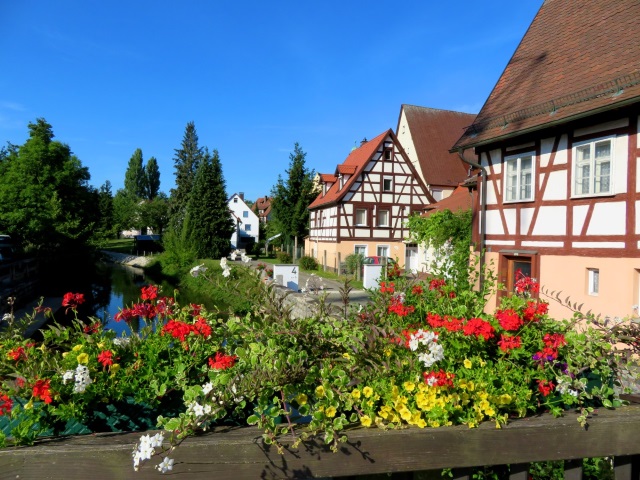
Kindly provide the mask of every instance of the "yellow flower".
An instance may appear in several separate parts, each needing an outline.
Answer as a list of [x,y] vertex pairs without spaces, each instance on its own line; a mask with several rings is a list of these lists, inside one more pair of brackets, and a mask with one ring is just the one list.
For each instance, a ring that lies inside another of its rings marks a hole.
[[354,389],[351,393],[352,398],[356,400],[360,399],[361,395],[361,393],[359,389]]
[[327,408],[325,412],[326,416],[331,418],[335,417],[337,411],[335,407],[333,406],[331,406]]
[[297,395],[295,399],[298,404],[300,405],[304,405],[307,403],[308,399],[307,395],[303,393]]
[[78,364],[87,364],[89,360],[89,355],[86,353],[81,353],[81,354],[77,356],[77,360]]
[[368,415],[364,415],[360,418],[360,422],[362,426],[367,427],[371,426],[372,422],[372,420]]
[[110,366],[110,370],[111,374],[115,374],[120,368],[120,365],[116,363],[115,363]]
[[83,345],[81,344],[74,346],[72,349],[73,352],[77,352],[83,349]]
[[472,368],[472,361],[466,358],[465,359],[463,363],[465,368],[470,369]]
[[105,344],[104,342],[103,342],[99,342],[97,345],[98,348],[102,350],[103,348],[104,350]]
[[364,398],[369,398],[373,394],[373,390],[371,387],[367,386],[365,386],[362,391],[362,394],[366,397]]
[[511,403],[512,399],[512,397],[508,394],[504,394],[499,397],[499,403],[503,405],[505,405]]
[[32,409],[33,407],[33,399],[32,399],[26,404],[25,404],[23,408],[26,410]]
[[416,387],[415,383],[407,381],[403,383],[404,389],[408,392],[412,392],[415,388]]
[[345,353],[347,352],[343,353],[342,357],[343,355],[343,359],[344,358],[348,360],[351,358],[349,354],[350,353]]
[[324,397],[325,393],[325,390],[323,386],[321,385],[316,388],[315,392],[318,397]]
[[411,411],[405,406],[403,406],[397,410],[403,420],[407,421],[411,420],[412,416],[412,415]]
[[481,359],[480,362],[480,366],[483,367],[486,365],[486,361],[485,361]]
[[391,349],[390,348],[386,348],[384,351],[384,354],[388,357],[390,357],[392,353]]
[[66,358],[70,352],[63,352],[62,355],[63,358]]

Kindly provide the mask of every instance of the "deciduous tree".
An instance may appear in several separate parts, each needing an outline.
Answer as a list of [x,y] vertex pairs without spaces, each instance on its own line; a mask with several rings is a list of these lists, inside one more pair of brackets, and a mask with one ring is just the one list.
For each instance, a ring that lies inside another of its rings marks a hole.
[[128,167],[125,173],[124,187],[128,194],[141,199],[146,198],[147,186],[147,180],[143,163],[143,157],[142,150],[137,148],[129,161]]

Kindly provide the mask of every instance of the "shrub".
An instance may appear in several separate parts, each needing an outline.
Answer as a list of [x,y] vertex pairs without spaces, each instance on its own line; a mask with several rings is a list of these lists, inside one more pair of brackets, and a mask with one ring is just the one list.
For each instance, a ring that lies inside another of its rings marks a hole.
[[359,271],[364,261],[364,256],[361,254],[354,254],[356,253],[348,255],[345,259],[345,263],[349,274],[354,274]]
[[276,255],[277,261],[282,264],[291,264],[292,262],[292,258],[290,254],[286,252],[282,251],[278,251]]
[[308,256],[304,256],[300,258],[299,263],[300,268],[304,270],[311,270],[313,271],[318,269],[318,264],[315,258]]

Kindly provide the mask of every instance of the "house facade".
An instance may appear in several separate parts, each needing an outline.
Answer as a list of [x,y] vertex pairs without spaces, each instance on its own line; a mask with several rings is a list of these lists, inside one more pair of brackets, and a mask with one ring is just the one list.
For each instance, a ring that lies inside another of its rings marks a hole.
[[612,317],[623,317],[634,314],[640,301],[640,105],[640,52],[636,27],[640,22],[640,3],[634,0],[546,0],[542,6],[476,119],[451,150],[463,154],[475,151],[475,166],[479,167],[480,202],[475,216],[474,243],[483,263],[492,266],[504,287],[496,297],[510,294],[518,271],[540,280],[541,297],[550,301],[550,313],[557,318],[571,318],[574,309]]
[[261,223],[266,223],[270,220],[271,216],[271,198],[267,196],[258,198],[251,208],[253,212],[257,215]]
[[406,222],[410,214],[423,211],[426,206],[434,200],[412,163],[406,155],[392,130],[388,130],[369,141],[363,141],[360,147],[354,148],[344,162],[338,165],[333,173],[319,175],[321,192],[310,206],[310,232],[305,243],[305,254],[313,257],[327,269],[337,271],[348,255],[358,253],[367,256],[382,256],[397,259],[400,264],[413,269],[418,267],[417,247],[403,241],[409,236]]
[[236,193],[230,197],[228,203],[230,212],[235,223],[235,230],[231,238],[231,248],[243,250],[249,248],[259,240],[259,221],[258,217],[244,201],[244,193]]

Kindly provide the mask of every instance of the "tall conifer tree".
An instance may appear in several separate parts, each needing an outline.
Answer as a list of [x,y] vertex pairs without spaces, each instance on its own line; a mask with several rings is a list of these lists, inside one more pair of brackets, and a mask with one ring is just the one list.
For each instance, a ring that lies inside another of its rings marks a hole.
[[230,239],[234,231],[234,224],[229,210],[227,193],[218,151],[214,150],[211,156],[206,149],[195,177],[191,196],[188,204],[186,220],[187,240],[198,258],[220,258],[226,256],[230,249]]
[[160,174],[159,167],[157,161],[154,157],[150,157],[146,164],[145,168],[146,186],[145,198],[148,200],[153,200],[157,197],[159,193],[160,183]]
[[197,171],[203,157],[203,153],[201,148],[198,144],[198,138],[194,122],[189,122],[186,127],[180,149],[176,149],[174,159],[176,188],[171,190],[171,225],[177,233],[181,230],[194,181]]

